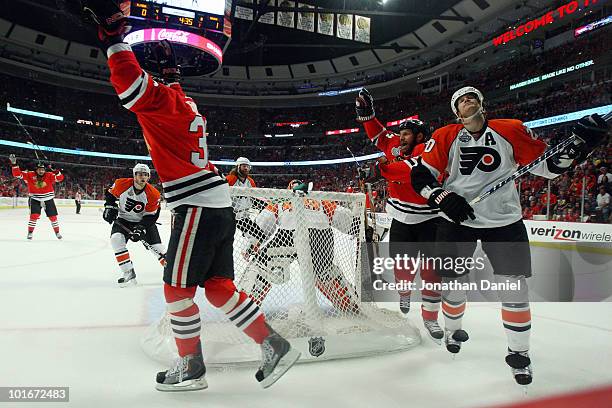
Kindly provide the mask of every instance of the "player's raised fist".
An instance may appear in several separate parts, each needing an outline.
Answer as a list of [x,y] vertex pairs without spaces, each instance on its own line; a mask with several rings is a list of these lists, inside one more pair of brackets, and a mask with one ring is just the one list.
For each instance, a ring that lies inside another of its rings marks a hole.
[[355,106],[357,118],[357,121],[361,122],[365,122],[375,117],[374,104],[373,98],[369,92],[366,88],[362,88],[355,100]]
[[11,164],[12,165],[16,165],[17,161],[15,154],[10,154],[9,156],[9,160]]
[[156,58],[157,59],[158,71],[165,83],[179,82],[180,78],[180,68],[177,64],[175,54],[171,44],[168,40],[163,40],[156,44],[153,50]]
[[98,25],[98,38],[107,45],[111,45],[123,41],[124,35],[128,32],[130,28],[127,24],[130,13],[130,0],[81,0],[82,10],[88,16]]

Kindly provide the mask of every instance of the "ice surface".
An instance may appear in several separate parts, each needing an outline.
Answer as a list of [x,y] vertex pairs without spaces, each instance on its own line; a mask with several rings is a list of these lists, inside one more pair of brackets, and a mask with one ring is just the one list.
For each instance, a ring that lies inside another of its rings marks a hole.
[[[211,370],[208,375],[209,390],[187,393],[160,393],[154,389],[155,372],[165,368],[145,357],[139,346],[140,336],[162,304],[161,269],[155,259],[139,244],[132,243],[128,246],[138,277],[139,287],[121,289],[115,284],[119,274],[109,242],[110,226],[103,221],[98,208],[84,208],[81,215],[76,215],[73,208],[60,208],[59,220],[64,240],[57,241],[45,216],[40,218],[32,242],[26,241],[27,209],[0,210],[0,242],[3,256],[0,271],[0,386],[70,386],[70,407],[247,407],[407,407],[480,407],[583,389],[612,382],[612,303],[533,303],[532,355],[535,379],[526,398],[522,388],[514,384],[504,360],[506,345],[498,304],[469,304],[463,325],[472,337],[455,360],[443,349],[426,339],[421,346],[407,352],[373,357],[297,365],[270,390],[261,390],[251,369]],[[169,213],[163,212],[160,231],[165,243],[169,232]],[[421,328],[417,305],[412,306],[411,319]],[[33,403],[19,403],[18,407],[41,406]]]

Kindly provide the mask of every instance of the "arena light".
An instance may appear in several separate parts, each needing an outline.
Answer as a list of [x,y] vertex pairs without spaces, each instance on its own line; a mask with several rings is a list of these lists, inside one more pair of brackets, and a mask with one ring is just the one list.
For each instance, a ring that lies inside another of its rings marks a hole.
[[419,119],[419,115],[414,115],[405,118],[393,121],[387,122],[386,125],[388,127],[396,126],[408,120],[415,119]]
[[612,111],[612,104],[603,106],[569,113],[568,113],[526,122],[524,124],[530,128],[535,128],[553,125],[577,120],[585,116],[594,114],[596,113],[602,116]]
[[575,38],[581,35],[609,24],[612,23],[612,15],[609,15],[609,16],[586,25],[575,29],[574,34]]
[[7,102],[6,107],[7,105],[7,111],[15,113],[43,118],[53,120],[62,121],[64,120],[63,116],[54,115],[40,112],[23,109],[15,108],[10,105],[11,104]]
[[[85,156],[135,160],[144,160],[151,161],[151,157],[145,156],[109,153],[81,150],[42,146],[8,140],[4,140],[0,139],[0,145],[15,147],[32,150],[35,149],[56,153]],[[251,162],[252,166],[268,167],[301,166],[331,165],[364,161],[375,159],[383,155],[383,152],[361,156],[345,158],[338,158],[321,160],[270,162]],[[612,104],[584,110],[583,110],[527,122],[523,123],[528,127],[533,128],[554,125],[577,120],[584,116],[596,113],[603,115],[612,111]],[[223,160],[212,160],[211,162],[216,165],[220,165],[235,166],[235,161]]]
[[360,131],[360,129],[358,128],[352,128],[348,129],[344,129],[334,130],[330,130],[325,132],[325,135],[338,135],[345,134],[356,133]]
[[591,60],[583,62],[567,67],[539,76],[517,83],[510,85],[509,89],[512,90],[536,83],[559,76],[567,73],[574,72],[581,69],[594,65],[594,60]]

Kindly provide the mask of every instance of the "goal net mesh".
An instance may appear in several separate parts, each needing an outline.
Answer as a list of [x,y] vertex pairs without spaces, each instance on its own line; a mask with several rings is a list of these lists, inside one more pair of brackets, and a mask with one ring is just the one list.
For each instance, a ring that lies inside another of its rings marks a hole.
[[[361,194],[326,192],[310,192],[306,194],[289,190],[231,187],[231,194],[237,225],[234,244],[235,283],[238,288],[248,293],[259,305],[270,325],[302,352],[302,361],[352,357],[406,350],[420,342],[419,332],[398,313],[380,308],[374,303],[362,297],[361,289],[362,281],[369,279],[368,272],[362,272],[362,247],[364,240],[365,196]],[[236,365],[259,362],[261,354],[259,346],[233,325],[222,312],[209,305],[201,295],[195,299],[199,306],[202,323],[201,335],[205,360],[208,365]],[[159,361],[168,363],[177,357],[176,348],[166,312],[160,320],[147,329],[141,343],[146,354]]]

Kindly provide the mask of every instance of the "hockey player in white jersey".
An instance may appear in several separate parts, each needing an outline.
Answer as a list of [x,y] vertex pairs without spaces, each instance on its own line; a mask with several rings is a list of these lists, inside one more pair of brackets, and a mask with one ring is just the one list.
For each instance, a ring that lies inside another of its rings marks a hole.
[[130,284],[136,284],[136,274],[126,245],[130,240],[134,242],[144,241],[163,267],[166,263],[165,257],[166,249],[162,243],[156,223],[160,212],[160,192],[148,182],[151,175],[149,167],[141,163],[134,166],[133,171],[133,178],[122,178],[115,180],[111,188],[105,192],[105,207],[103,215],[104,220],[113,224],[111,232],[111,243],[118,264],[123,275],[118,281],[119,287],[124,287]]
[[[477,240],[481,240],[483,248],[492,264],[496,281],[521,285],[518,291],[498,291],[502,306],[502,318],[508,341],[508,353],[505,360],[510,367],[517,384],[529,384],[532,380],[532,368],[529,354],[531,319],[526,279],[531,275],[530,249],[526,230],[522,220],[519,197],[513,182],[499,189],[494,198],[483,200],[472,208],[468,202],[493,185],[509,176],[520,166],[526,165],[540,156],[547,147],[546,143],[538,139],[536,134],[517,119],[486,119],[482,93],[474,87],[464,87],[455,92],[451,100],[451,108],[459,122],[436,130],[424,149],[420,159],[412,162],[412,182],[416,191],[426,198],[430,204],[440,207],[444,217],[437,230],[436,241],[449,243],[439,255],[472,256]],[[536,175],[553,178],[567,170],[574,162],[583,160],[604,138],[607,132],[607,125],[599,115],[591,115],[578,121],[573,130],[578,137],[575,142],[560,153],[537,166],[531,172]],[[462,319],[466,302],[465,290],[448,290],[443,292],[442,306],[445,319],[445,340],[448,351],[456,354],[468,337],[467,331],[462,330]],[[437,271],[443,275],[443,282],[464,281],[468,276],[459,276],[452,271]],[[447,175],[441,186],[436,180],[440,174]]]

